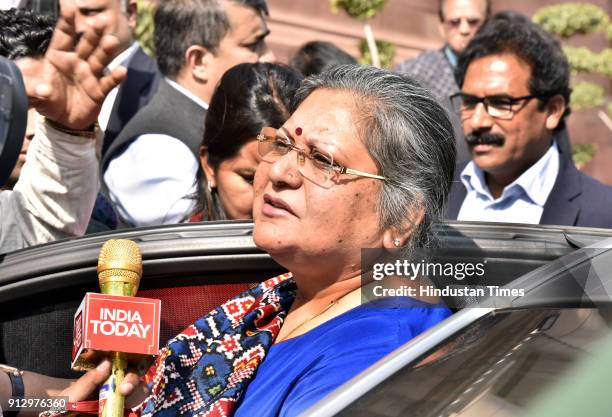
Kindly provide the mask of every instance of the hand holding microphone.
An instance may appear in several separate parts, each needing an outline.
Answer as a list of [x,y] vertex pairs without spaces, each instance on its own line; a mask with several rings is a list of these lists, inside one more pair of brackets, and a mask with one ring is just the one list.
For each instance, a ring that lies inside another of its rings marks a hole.
[[[100,252],[97,269],[100,288],[103,294],[135,297],[142,275],[142,260],[139,248],[132,240],[109,240],[103,246]],[[124,408],[124,396],[118,391],[127,371],[127,353],[113,351],[110,355],[112,366],[111,374],[100,390],[99,417],[122,417]]]
[[[109,240],[103,246],[100,252],[98,267],[98,277],[102,294],[88,293],[75,315],[72,369],[89,370],[95,367],[100,352],[108,352],[111,364],[110,374],[100,389],[98,414],[105,417],[122,417],[124,413],[124,395],[131,390],[128,386],[121,387],[127,372],[128,360],[132,362],[156,354],[159,348],[160,301],[134,297],[137,291],[142,273],[142,263],[139,249],[135,242],[127,240]],[[102,362],[95,370],[90,372],[83,378],[99,384],[100,377],[108,374],[108,362]],[[131,378],[129,382],[132,386],[138,385],[138,381]],[[85,391],[88,385],[84,382]]]

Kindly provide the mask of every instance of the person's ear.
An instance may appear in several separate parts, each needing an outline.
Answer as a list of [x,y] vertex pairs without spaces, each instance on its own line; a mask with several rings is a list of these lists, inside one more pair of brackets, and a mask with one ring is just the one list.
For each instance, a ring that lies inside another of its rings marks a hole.
[[207,146],[200,146],[199,153],[200,164],[203,171],[207,180],[207,182],[211,188],[216,186],[216,178],[215,171],[213,167],[209,162],[208,157]]
[[405,246],[414,232],[422,222],[424,218],[425,212],[423,207],[414,205],[409,210],[406,221],[399,227],[390,228],[384,231],[383,236],[383,247],[386,249],[396,249]]
[[[137,0],[130,0],[127,2],[126,9],[126,14],[128,22],[128,26],[133,33],[135,29],[137,24],[137,19],[138,11]],[[126,1],[124,0],[119,0],[122,1]]]
[[200,45],[192,45],[185,51],[185,61],[186,61],[188,70],[193,78],[200,83],[204,83],[208,81],[211,64],[214,57],[210,50]]
[[566,103],[564,97],[560,95],[556,95],[550,98],[546,106],[546,110],[547,114],[546,119],[546,128],[549,130],[554,130],[559,124],[565,112],[566,107]]

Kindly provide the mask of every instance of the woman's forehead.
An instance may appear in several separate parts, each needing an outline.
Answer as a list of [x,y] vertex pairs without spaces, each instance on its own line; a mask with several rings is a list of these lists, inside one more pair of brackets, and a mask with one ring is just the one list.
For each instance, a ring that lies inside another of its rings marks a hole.
[[324,139],[330,136],[345,135],[354,137],[357,130],[355,123],[357,114],[353,99],[350,95],[342,91],[325,89],[318,89],[313,92],[303,101],[285,124],[285,129],[289,135],[308,138],[312,137],[323,136],[319,139]]
[[367,127],[364,121],[362,112],[357,109],[354,95],[341,90],[317,89],[304,100],[285,124],[282,130],[297,144],[312,147],[318,147],[333,154],[335,158],[339,158],[344,163],[348,164],[358,160],[368,161],[371,157],[363,141],[363,132]]

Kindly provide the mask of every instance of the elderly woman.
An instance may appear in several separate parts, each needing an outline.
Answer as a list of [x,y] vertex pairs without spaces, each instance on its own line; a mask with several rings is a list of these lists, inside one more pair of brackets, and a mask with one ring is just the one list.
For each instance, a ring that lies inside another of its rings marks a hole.
[[[143,415],[171,416],[178,415],[295,416],[377,360],[451,314],[440,301],[398,297],[381,299],[361,305],[361,294],[369,285],[369,271],[361,269],[361,248],[404,249],[407,257],[415,246],[427,243],[431,224],[440,216],[452,180],[455,152],[451,125],[445,112],[426,90],[406,77],[370,67],[341,66],[304,81],[298,92],[297,108],[281,129],[264,128],[258,138],[258,151],[262,160],[254,178],[254,241],[292,273],[269,280],[218,307],[168,343],[149,372],[147,389],[131,374],[120,388],[124,394],[132,393],[131,403],[142,402],[137,410]],[[80,399],[92,384],[102,382],[109,372],[106,362],[63,393]]]

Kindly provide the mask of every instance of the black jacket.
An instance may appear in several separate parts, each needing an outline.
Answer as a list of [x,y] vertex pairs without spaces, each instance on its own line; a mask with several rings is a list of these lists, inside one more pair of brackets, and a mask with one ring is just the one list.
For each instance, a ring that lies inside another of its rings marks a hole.
[[[612,228],[612,187],[603,184],[578,170],[572,163],[570,158],[566,156],[560,151],[560,160],[559,171],[554,186],[545,204],[540,224],[589,227]],[[467,193],[465,187],[457,175],[451,187],[446,215],[447,219],[456,219]],[[461,172],[467,163],[458,168],[457,173]]]
[[139,46],[129,61],[127,69],[127,76],[120,86],[110,116],[105,133],[102,151],[102,155],[105,155],[112,143],[121,131],[138,111],[149,102],[157,90],[159,81],[162,76],[158,69],[156,62],[145,53]]

